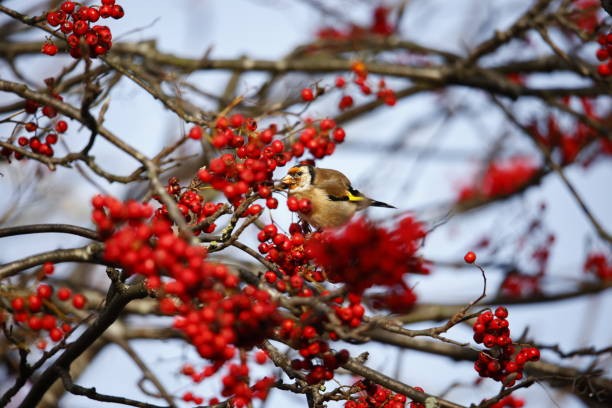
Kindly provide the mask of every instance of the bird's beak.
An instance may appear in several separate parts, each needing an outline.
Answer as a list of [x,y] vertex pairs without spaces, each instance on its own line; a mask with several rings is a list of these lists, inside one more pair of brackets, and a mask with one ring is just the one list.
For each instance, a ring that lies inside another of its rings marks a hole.
[[288,175],[287,175],[281,179],[281,186],[284,188],[289,188],[295,184],[295,181],[292,176]]

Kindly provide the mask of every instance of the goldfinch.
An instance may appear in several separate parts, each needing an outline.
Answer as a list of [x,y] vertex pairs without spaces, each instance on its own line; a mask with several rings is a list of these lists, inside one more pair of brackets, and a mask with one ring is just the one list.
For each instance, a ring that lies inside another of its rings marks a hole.
[[309,165],[299,165],[291,168],[285,177],[281,179],[281,186],[288,189],[289,197],[294,196],[299,199],[305,198],[310,200],[313,209],[308,213],[300,213],[300,217],[316,229],[339,227],[347,223],[352,218],[356,211],[362,210],[370,206],[390,208],[397,208],[385,203],[374,200],[362,194],[351,186],[350,180],[342,173],[336,170],[319,168]]

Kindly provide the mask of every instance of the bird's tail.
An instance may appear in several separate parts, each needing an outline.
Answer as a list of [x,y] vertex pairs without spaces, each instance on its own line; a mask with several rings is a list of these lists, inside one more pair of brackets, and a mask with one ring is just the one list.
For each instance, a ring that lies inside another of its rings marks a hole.
[[380,201],[372,200],[372,203],[371,201],[370,206],[387,208],[391,208],[396,209],[396,207]]

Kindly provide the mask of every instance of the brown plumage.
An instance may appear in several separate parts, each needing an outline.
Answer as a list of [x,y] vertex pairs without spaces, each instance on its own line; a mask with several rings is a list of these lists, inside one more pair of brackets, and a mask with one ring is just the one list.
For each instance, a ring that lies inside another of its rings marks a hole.
[[338,227],[347,223],[357,211],[373,206],[391,208],[396,208],[388,204],[374,200],[362,194],[351,186],[350,180],[338,170],[318,168],[307,165],[293,166],[281,181],[282,185],[289,189],[289,196],[294,196],[299,199],[306,198],[310,200],[312,205],[312,211],[307,214],[300,213],[301,218],[317,229]]

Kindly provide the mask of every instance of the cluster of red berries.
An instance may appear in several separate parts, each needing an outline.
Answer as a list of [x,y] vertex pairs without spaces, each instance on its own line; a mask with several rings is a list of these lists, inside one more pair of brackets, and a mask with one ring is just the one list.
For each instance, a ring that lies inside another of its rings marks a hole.
[[317,31],[317,38],[324,40],[334,40],[341,41],[350,39],[354,40],[373,35],[383,36],[386,37],[392,35],[396,29],[391,22],[390,24],[389,17],[390,9],[383,6],[377,6],[372,13],[372,23],[367,27],[365,27],[353,24],[345,28],[339,29],[332,27],[325,27]]
[[473,182],[468,185],[461,188],[458,195],[458,201],[463,202],[478,199],[484,199],[497,197],[512,194],[527,184],[538,173],[538,167],[528,158],[519,156],[500,161],[494,161],[488,165],[483,174],[477,181]]
[[[595,140],[599,142],[599,149],[591,149],[591,154],[583,157],[582,162],[585,167],[594,161],[594,159],[601,155],[612,155],[612,142],[607,138],[600,135],[597,131],[581,121],[576,121],[573,127],[563,131],[559,125],[557,120],[553,115],[549,115],[546,119],[545,123],[539,125],[536,121],[527,126],[534,138],[551,151],[552,155],[557,158],[558,162],[562,164],[569,164],[575,162],[581,152]],[[583,114],[587,117],[596,122],[603,122],[605,119],[595,111],[592,99],[581,97],[577,99],[581,106]],[[562,98],[563,104],[576,110],[576,107],[570,106],[573,98]]]
[[370,29],[372,33],[383,36],[388,36],[393,34],[395,28],[393,24],[389,21],[389,8],[383,6],[379,6],[374,9],[373,16],[373,20]]
[[[55,291],[53,286],[45,283],[39,283],[34,292],[26,296],[16,296],[11,299],[10,306],[10,310],[14,322],[18,324],[23,324],[23,329],[28,331],[38,337],[42,331],[46,332],[50,340],[54,342],[58,342],[62,340],[66,334],[72,330],[72,326],[68,321],[60,322],[55,313],[56,307],[52,306],[54,299],[61,302],[65,302],[72,299],[72,306],[77,309],[83,309],[86,305],[86,297],[82,294],[78,293],[73,295],[72,291],[66,287],[62,287]],[[46,263],[42,266],[40,275],[43,279],[46,275],[51,275],[54,271],[54,265],[51,263]],[[47,341],[43,338],[39,338],[37,345],[39,349],[44,350],[47,345]]]
[[292,152],[295,157],[300,157],[304,152],[307,148],[311,155],[318,159],[331,155],[335,150],[336,144],[344,142],[346,134],[342,127],[338,127],[333,119],[327,118],[316,122],[309,120],[306,121],[306,128],[300,132],[298,140],[292,145]]
[[525,403],[524,400],[515,397],[511,395],[510,395],[501,399],[497,402],[491,405],[490,404],[490,408],[520,408],[524,407]]
[[599,18],[598,13],[601,7],[600,0],[573,0],[573,13],[569,14],[569,19],[580,29],[588,33],[594,33],[599,25]]
[[[355,386],[362,389],[362,394],[356,399],[352,399],[347,401],[344,406],[346,408],[403,408],[406,406],[406,396],[394,392],[382,386],[367,380],[361,380],[356,383]],[[411,401],[410,408],[424,408],[425,405]],[[424,391],[419,387],[414,387],[420,391]]]
[[331,351],[328,342],[323,338],[327,337],[332,340],[338,340],[338,336],[334,332],[326,333],[322,319],[327,319],[319,313],[307,309],[300,317],[299,323],[289,318],[283,319],[277,331],[277,335],[288,342],[294,350],[298,350],[301,358],[291,360],[291,367],[295,370],[306,370],[306,381],[310,384],[316,384],[330,380],[334,377],[334,371],[347,362],[350,356],[349,352],[344,349],[337,352]]
[[350,292],[359,294],[371,286],[378,285],[391,287],[401,283],[404,275],[409,272],[423,274],[428,272],[424,262],[416,253],[426,233],[422,225],[408,216],[398,221],[394,229],[390,230],[378,226],[362,218],[355,220],[342,229],[337,231],[323,232],[321,240],[309,240],[308,245],[316,263],[324,269],[331,282],[342,282],[346,284]]
[[[205,202],[203,198],[194,189],[182,189],[178,178],[172,176],[168,181],[166,188],[167,193],[175,199],[178,208],[186,222],[200,227],[194,228],[192,232],[197,236],[203,233],[211,233],[215,230],[217,225],[211,221],[206,224],[205,220],[220,211],[223,207],[222,203]],[[165,204],[161,203],[161,199],[156,196],[155,198],[163,205],[155,211],[155,218],[172,222]]]
[[[546,123],[540,126],[535,122],[528,125],[531,133],[539,143],[546,147],[559,157],[560,162],[564,164],[572,163],[577,157],[588,138],[584,131],[579,132],[575,135],[569,132],[563,132],[560,127],[557,120],[554,116],[550,115],[546,118]],[[583,97],[581,100],[587,102]],[[584,128],[585,131],[590,128]]]
[[[177,307],[178,316],[175,321],[174,327],[183,331],[197,350],[201,357],[214,361],[226,361],[232,358],[235,352],[235,347],[251,348],[270,336],[279,322],[276,303],[272,300],[268,292],[249,285],[233,294],[226,295],[219,290],[204,287],[212,285],[214,282],[195,285],[203,287],[195,295],[205,298],[205,305],[200,308],[184,307]],[[166,284],[166,290],[170,289]]]
[[[112,34],[109,28],[103,25],[91,25],[101,18],[105,19],[111,17],[118,20],[124,16],[124,10],[120,5],[115,4],[115,0],[102,0],[100,6],[91,6],[79,5],[72,1],[64,1],[58,10],[49,11],[46,16],[46,21],[50,26],[55,27],[65,36],[70,55],[75,58],[82,58],[84,47],[88,50],[88,56],[95,57],[105,54],[112,46]],[[58,50],[57,46],[51,42],[46,42],[42,48],[42,52],[48,55],[55,55]]]
[[215,189],[222,192],[233,206],[239,206],[249,192],[261,186],[269,188],[272,171],[277,166],[274,160],[269,161],[249,158],[243,161],[236,157],[230,153],[226,153],[219,157],[212,159],[207,167],[200,169],[198,173],[198,179],[204,183],[208,183]]
[[312,385],[331,380],[334,378],[334,371],[347,362],[350,356],[349,352],[345,349],[335,352],[331,351],[326,342],[320,341],[315,341],[310,343],[308,347],[304,347],[300,349],[300,355],[304,358],[300,359],[295,359],[291,361],[291,367],[295,370],[307,370],[306,382]]
[[[368,72],[365,64],[360,61],[352,63],[352,71],[354,75],[352,82],[363,96],[368,96],[373,93],[372,84],[368,82]],[[395,92],[391,89],[387,87],[385,79],[380,78],[375,89],[375,94],[378,100],[382,101],[387,105],[392,106],[396,104],[397,100]],[[337,89],[342,90],[343,94],[338,103],[339,110],[346,110],[354,105],[354,97],[347,92],[347,81],[343,76],[338,76],[335,80],[334,85]],[[310,88],[303,88],[301,92],[302,101],[309,102],[313,101],[318,95],[324,92],[319,92],[319,88],[316,89],[316,93]],[[334,138],[337,142],[338,135],[334,134]]]
[[188,391],[183,394],[182,399],[185,402],[192,402],[197,405],[200,405],[204,403],[204,398],[200,396],[196,395],[192,392]]
[[[236,113],[229,118],[223,117],[218,118],[210,142],[219,149],[230,148],[236,153],[226,153],[212,160],[209,165],[198,172],[198,178],[203,182],[222,192],[232,204],[238,205],[250,191],[256,191],[266,202],[268,208],[275,208],[279,204],[271,195],[271,190],[273,171],[278,167],[286,165],[293,157],[297,158],[302,156],[307,148],[318,158],[331,154],[336,144],[344,139],[344,130],[337,127],[331,119],[323,119],[317,128],[310,120],[299,140],[289,145],[278,139],[274,139],[277,132],[277,126],[272,124],[262,131],[257,131],[256,121]],[[330,140],[330,131],[334,140]]]
[[262,400],[266,399],[269,391],[275,381],[272,377],[265,377],[257,381],[251,386],[249,386],[249,367],[245,364],[230,364],[228,368],[228,372],[222,379],[223,388],[221,392],[222,396],[227,397],[232,396],[230,406],[240,408],[248,406],[254,398]]
[[[373,86],[368,80],[369,73],[365,64],[361,61],[357,61],[353,63],[351,68],[354,76],[352,83],[356,85],[360,93],[364,96],[369,96],[374,92],[372,88]],[[388,88],[385,80],[381,78],[377,83],[375,93],[378,100],[382,101],[389,106],[393,106],[396,104],[397,100],[395,93],[392,89]],[[351,95],[345,94],[341,99],[338,106],[340,110],[344,110],[353,106],[354,101]],[[347,86],[347,80],[343,77],[340,76],[335,79],[335,86],[339,89],[345,90]]]
[[513,298],[521,298],[528,297],[542,293],[541,283],[543,275],[532,275],[521,273],[516,271],[512,271],[506,275],[500,286],[500,294],[503,296]]
[[[229,360],[235,356],[236,347],[250,349],[272,335],[280,321],[276,304],[268,292],[249,286],[239,289],[239,278],[233,274],[223,265],[206,262],[206,251],[204,247],[190,245],[172,231],[170,222],[157,216],[152,218],[153,210],[149,205],[130,201],[124,203],[112,197],[97,196],[92,199],[93,209],[92,217],[105,241],[104,260],[119,265],[128,272],[141,274],[147,277],[148,288],[158,290],[159,306],[162,313],[175,316],[174,327],[184,333],[201,357],[213,361],[215,365],[197,375],[199,380],[212,375]],[[224,394],[250,403],[250,398],[263,395],[268,391],[262,384],[249,388],[248,382],[235,380],[248,375],[236,376],[230,367],[230,374],[224,378]],[[204,208],[194,195],[183,195],[182,204],[195,213]],[[178,193],[175,189],[176,183],[171,183],[168,190],[172,194]],[[199,397],[192,395],[191,401],[196,401]],[[193,303],[193,299],[198,299],[198,304]]]
[[[307,239],[303,233],[301,227],[296,223],[291,223],[289,230],[289,235],[279,233],[277,227],[273,224],[266,224],[256,237],[260,242],[258,249],[260,253],[266,255],[266,259],[278,265],[278,274],[272,271],[267,271],[264,275],[265,280],[270,284],[274,284],[277,290],[284,292],[290,288],[300,296],[312,296],[311,290],[303,285],[303,276],[307,276],[311,281],[322,282],[325,276],[319,271],[313,270],[308,265],[311,255],[305,246]],[[308,238],[317,240],[320,234],[315,233]]]
[[[275,380],[270,377],[265,377],[257,381],[251,386],[248,385],[249,367],[245,364],[230,364],[227,369],[227,373],[221,379],[223,386],[221,396],[232,396],[230,405],[233,407],[244,407],[249,405],[253,399],[265,400]],[[182,397],[183,401],[190,402],[199,405],[203,404],[204,398],[196,395],[190,391],[186,391]],[[207,367],[206,374],[193,382],[200,382],[204,377],[208,377],[217,372],[219,366]],[[193,377],[195,372],[194,368],[190,364],[183,367],[182,373]],[[209,399],[209,405],[216,405],[220,402],[218,398],[214,397]]]
[[[336,315],[340,320],[344,324],[350,327],[357,327],[361,324],[363,317],[365,313],[365,309],[361,302],[361,296],[351,293],[350,292],[347,296],[349,303],[346,307],[338,306],[333,306]],[[341,297],[339,300],[342,301]]]
[[598,66],[597,70],[600,75],[606,77],[612,75],[612,32],[605,34],[601,34],[598,38],[598,43],[600,47],[596,52],[596,58],[601,62]]
[[[377,99],[382,101],[387,105],[392,106],[396,104],[397,99],[394,91],[386,86],[386,81],[383,79],[379,79],[376,92]],[[371,95],[373,91],[367,80],[367,75],[356,75],[352,83],[356,84],[361,93],[365,96]],[[348,94],[344,94],[341,98],[338,104],[338,108],[341,110],[346,110],[354,105],[354,100],[352,96]],[[346,80],[342,77],[337,77],[335,81],[335,87],[344,89],[346,86]]]
[[[101,236],[108,237],[113,234],[119,225],[126,223],[131,226],[137,226],[138,221],[143,221],[149,218],[153,215],[153,208],[147,204],[142,204],[132,200],[125,203],[111,196],[97,195],[91,199],[93,208],[92,215],[92,220],[96,225]],[[144,238],[150,238],[149,234]]]
[[[59,119],[57,110],[53,107],[49,105],[42,106],[37,102],[27,99],[25,103],[24,109],[26,116],[21,124],[26,132],[33,135],[29,137],[25,136],[18,136],[17,141],[19,147],[28,148],[33,152],[49,157],[54,155],[53,145],[57,143],[59,139],[59,135],[64,134],[68,129],[68,124],[64,119]],[[20,160],[24,157],[22,153],[14,151],[9,148],[3,148],[1,154],[8,158],[14,153],[15,159]],[[46,80],[49,93],[52,97],[60,101],[64,100],[60,95],[52,91],[53,81],[50,79]],[[48,118],[49,123],[41,124],[38,114],[39,110],[44,117]]]
[[496,309],[494,314],[488,310],[481,313],[478,317],[473,327],[475,342],[484,344],[489,350],[480,352],[474,367],[481,377],[489,377],[497,381],[503,382],[505,386],[512,386],[523,377],[522,371],[525,364],[530,361],[537,361],[541,357],[538,349],[534,347],[526,347],[517,352],[510,336],[509,324],[507,320],[508,312],[506,308],[501,306]]
[[604,253],[600,252],[593,252],[589,253],[585,261],[583,268],[585,272],[594,274],[598,278],[604,281],[611,280],[612,278],[612,263],[609,259]]
[[[368,82],[368,75],[369,75],[366,64],[362,61],[357,61],[352,64],[351,69],[354,75],[353,82],[359,87],[360,91],[365,97],[372,93],[372,89]],[[378,89],[376,93],[377,98],[390,106],[396,105],[396,97],[394,91],[386,87],[386,81],[381,78],[378,82]],[[338,77],[336,80],[336,86],[340,88],[344,88],[344,78]]]
[[387,291],[379,293],[374,293],[369,295],[369,299],[373,308],[381,310],[381,309],[388,310],[394,313],[406,313],[416,304],[417,296],[415,292],[404,282],[400,282],[399,284],[388,289]]

